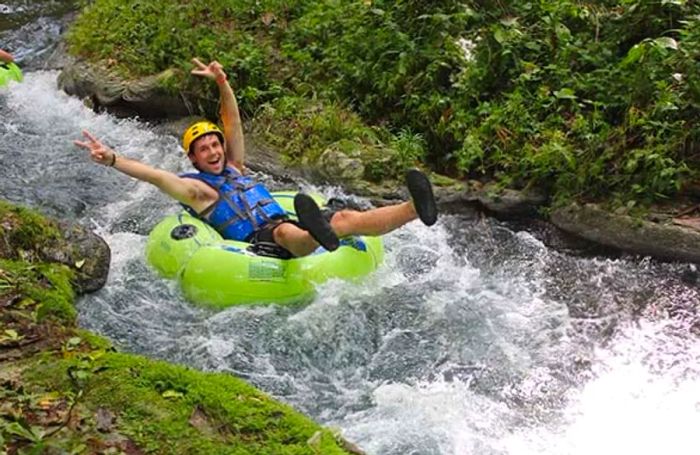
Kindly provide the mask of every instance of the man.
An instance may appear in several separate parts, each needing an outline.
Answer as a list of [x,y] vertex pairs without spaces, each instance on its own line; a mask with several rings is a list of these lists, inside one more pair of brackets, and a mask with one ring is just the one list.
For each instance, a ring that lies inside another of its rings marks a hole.
[[0,48],[0,60],[1,62],[10,63],[14,61],[12,54]]
[[191,73],[216,81],[220,91],[223,131],[209,121],[198,122],[190,126],[183,135],[183,147],[191,163],[200,172],[181,175],[158,169],[120,155],[102,143],[87,131],[83,131],[86,141],[73,141],[76,145],[90,151],[91,157],[95,162],[112,167],[127,175],[152,184],[187,207],[190,212],[208,222],[227,239],[253,242],[273,242],[298,257],[310,254],[320,245],[330,251],[338,249],[340,237],[355,235],[379,236],[398,228],[419,217],[427,225],[434,224],[438,216],[431,185],[426,176],[416,169],[407,172],[407,182],[412,201],[365,211],[344,210],[323,213],[312,198],[305,194],[297,194],[294,203],[299,223],[287,220],[285,211],[276,203],[263,185],[246,176],[244,164],[245,151],[242,127],[237,103],[222,66],[216,61],[206,65],[196,59],[192,59],[196,67]]

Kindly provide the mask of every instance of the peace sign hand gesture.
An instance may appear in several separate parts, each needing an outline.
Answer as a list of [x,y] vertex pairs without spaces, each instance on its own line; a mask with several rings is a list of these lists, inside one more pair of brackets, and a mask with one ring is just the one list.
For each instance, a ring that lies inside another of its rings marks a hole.
[[82,148],[89,150],[93,161],[106,166],[114,166],[117,157],[116,152],[102,143],[90,133],[86,129],[81,132],[87,140],[86,142],[75,140],[74,144]]
[[196,58],[192,58],[192,63],[196,65],[197,68],[193,69],[190,74],[192,74],[208,78],[217,81],[222,80],[226,80],[227,76],[223,70],[223,66],[217,61],[213,61],[206,65]]

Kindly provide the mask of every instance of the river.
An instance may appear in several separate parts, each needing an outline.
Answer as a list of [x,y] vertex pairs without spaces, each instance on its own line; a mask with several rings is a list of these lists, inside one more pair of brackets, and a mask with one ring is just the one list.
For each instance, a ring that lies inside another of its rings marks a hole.
[[[387,256],[384,266],[357,285],[335,280],[319,287],[317,299],[301,308],[239,307],[216,313],[196,308],[184,301],[173,283],[159,278],[145,263],[143,252],[148,230],[164,215],[178,210],[177,205],[153,188],[91,162],[85,153],[71,144],[87,128],[123,154],[178,173],[189,168],[175,139],[144,123],[97,114],[56,88],[57,72],[42,69],[63,27],[61,2],[16,2],[0,5],[0,45],[13,51],[25,69],[25,81],[0,90],[0,198],[85,224],[104,237],[113,253],[109,278],[105,288],[78,301],[80,325],[110,338],[120,349],[205,370],[234,373],[327,426],[340,428],[345,437],[373,455],[504,454],[694,454],[698,452],[695,432],[700,426],[700,349],[697,282],[688,277],[689,264],[665,264],[643,258],[580,257],[550,249],[530,233],[488,218],[476,220],[445,214],[432,229],[415,222],[385,237]],[[299,187],[336,195],[338,189],[297,182]]]

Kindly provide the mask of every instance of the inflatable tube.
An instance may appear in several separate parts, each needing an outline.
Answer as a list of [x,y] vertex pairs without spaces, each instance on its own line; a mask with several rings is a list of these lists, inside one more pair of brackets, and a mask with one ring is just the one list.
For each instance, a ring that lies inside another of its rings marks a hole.
[[2,63],[0,66],[0,87],[6,86],[11,81],[15,81],[20,82],[24,79],[21,71],[19,67],[14,63]]
[[[301,258],[283,259],[267,256],[262,252],[256,252],[250,243],[225,240],[209,225],[183,212],[163,219],[150,233],[146,248],[147,261],[164,277],[177,280],[186,298],[194,303],[218,309],[241,304],[287,304],[302,303],[312,298],[315,292],[315,286],[331,278],[355,279],[374,271],[382,262],[384,253],[381,239],[376,237],[355,237],[342,239],[338,250],[329,252],[320,247],[312,254]],[[291,218],[295,218],[293,204],[294,192],[276,192],[272,195],[285,209]],[[324,202],[319,196],[313,196],[322,206]]]

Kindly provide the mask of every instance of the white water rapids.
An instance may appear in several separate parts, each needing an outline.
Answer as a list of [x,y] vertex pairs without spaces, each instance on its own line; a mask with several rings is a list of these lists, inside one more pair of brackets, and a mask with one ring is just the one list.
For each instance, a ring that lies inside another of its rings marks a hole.
[[[177,172],[188,169],[175,138],[161,135],[148,125],[93,112],[56,89],[57,72],[27,72],[25,82],[0,90],[0,198],[84,223],[105,237],[114,254],[106,288],[79,300],[80,325],[109,337],[122,349],[211,371],[223,371],[238,375],[325,425],[340,428],[345,436],[371,454],[558,454],[698,454],[696,431],[700,426],[700,339],[697,332],[698,284],[680,279],[688,265],[671,265],[638,258],[611,259],[574,257],[548,249],[532,235],[488,219],[476,221],[445,214],[432,230],[415,222],[386,237],[387,260],[380,270],[357,285],[334,280],[320,287],[317,299],[303,308],[243,307],[212,314],[185,303],[174,284],[156,276],[145,263],[143,249],[148,231],[162,216],[179,208],[153,188],[90,162],[85,152],[71,144],[87,128],[125,155]],[[315,188],[327,194],[339,192],[333,188]]]

